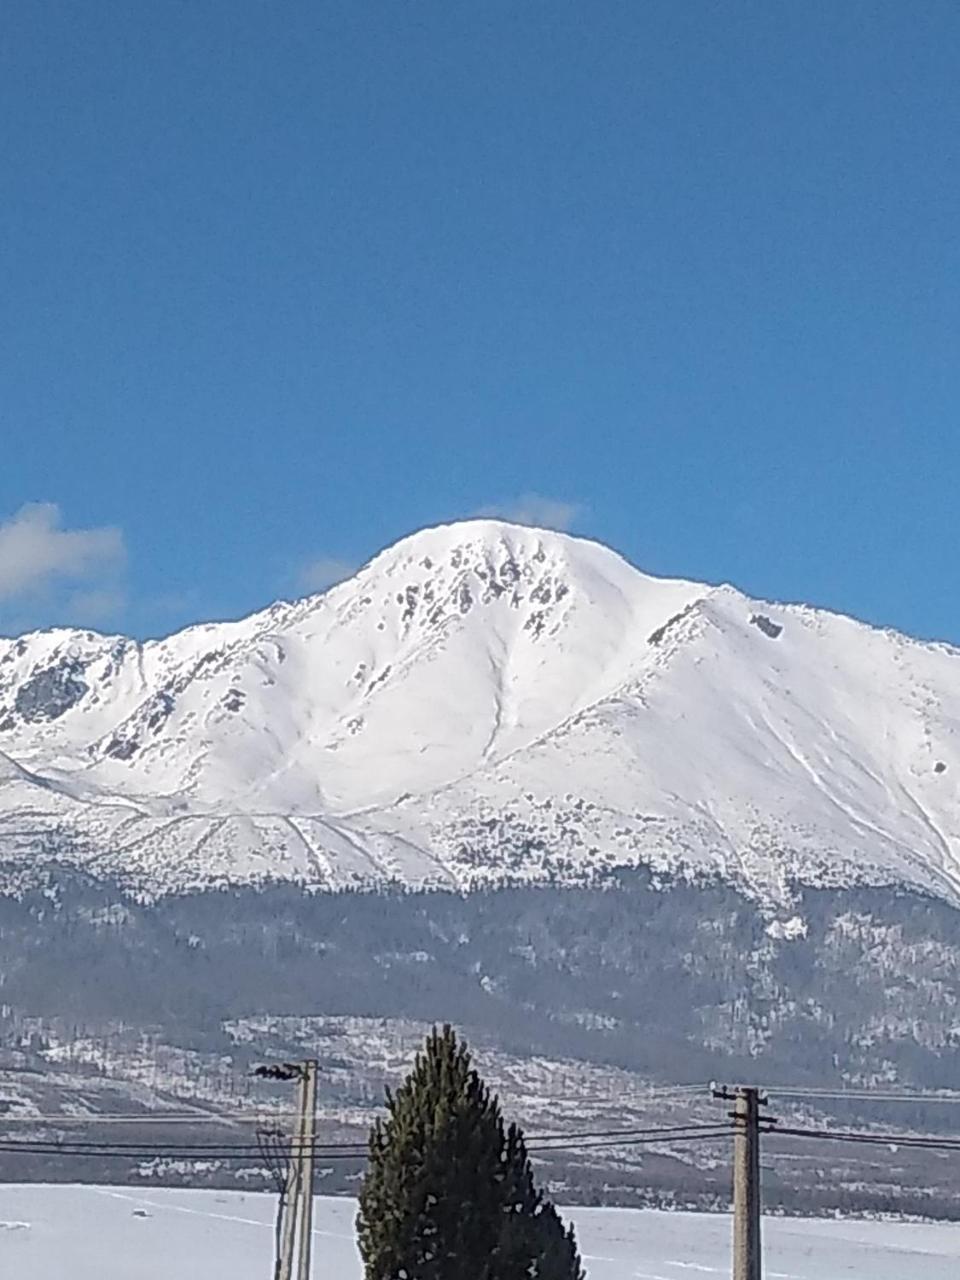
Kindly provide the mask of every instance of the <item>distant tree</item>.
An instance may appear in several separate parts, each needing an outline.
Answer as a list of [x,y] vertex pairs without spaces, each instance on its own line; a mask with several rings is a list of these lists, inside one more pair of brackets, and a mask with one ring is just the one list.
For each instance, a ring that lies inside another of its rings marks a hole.
[[387,1117],[374,1125],[370,1140],[370,1162],[361,1192],[357,1229],[367,1280],[583,1280],[573,1235],[565,1230],[557,1214],[536,1189],[521,1132],[514,1125],[506,1132],[498,1103],[471,1064],[469,1052],[449,1026],[431,1033],[408,1078],[395,1093],[387,1092]]

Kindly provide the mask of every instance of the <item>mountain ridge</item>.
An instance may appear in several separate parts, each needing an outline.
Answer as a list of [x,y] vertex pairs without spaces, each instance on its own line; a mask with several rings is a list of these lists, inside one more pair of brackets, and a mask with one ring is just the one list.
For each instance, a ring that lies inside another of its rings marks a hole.
[[785,900],[791,881],[903,881],[955,899],[960,891],[960,804],[953,779],[960,768],[960,651],[821,610],[752,600],[736,589],[645,575],[600,543],[487,519],[419,531],[377,555],[352,578],[319,595],[275,604],[235,622],[199,624],[155,642],[60,628],[0,642],[0,750],[15,768],[0,767],[0,858],[46,851],[161,893],[209,884],[290,879],[321,887],[387,880],[467,886],[506,879],[580,881],[612,866],[641,864],[714,870],[769,898]]

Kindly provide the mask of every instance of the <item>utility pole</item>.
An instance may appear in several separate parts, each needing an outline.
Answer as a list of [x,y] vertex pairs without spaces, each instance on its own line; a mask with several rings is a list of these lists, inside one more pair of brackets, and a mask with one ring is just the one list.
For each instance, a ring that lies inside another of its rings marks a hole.
[[[281,1209],[282,1217],[279,1252],[275,1267],[275,1280],[291,1280],[293,1265],[296,1234],[297,1208],[299,1204],[300,1166],[299,1159],[295,1154],[291,1161],[284,1190]],[[299,1141],[295,1132],[294,1142]]]
[[274,1267],[274,1280],[310,1280],[311,1274],[314,1168],[314,1146],[316,1138],[316,1109],[318,1064],[315,1059],[299,1063],[273,1064],[256,1068],[254,1073],[263,1078],[297,1082],[296,1120],[293,1129],[289,1166],[281,1194],[278,1251]]
[[760,1109],[764,1102],[757,1087],[739,1086],[732,1093],[726,1089],[713,1091],[715,1097],[733,1101],[734,1109],[731,1115],[734,1122],[733,1208],[733,1280],[762,1280],[761,1223],[760,1140]]
[[761,1203],[759,1147],[759,1090],[751,1087],[742,1087],[737,1089],[734,1101],[734,1217],[733,1272],[734,1280],[761,1280]]
[[314,1198],[314,1148],[316,1136],[316,1104],[318,1064],[316,1060],[309,1060],[303,1064],[301,1116],[303,1129],[303,1141],[300,1153],[300,1178],[301,1222],[299,1263],[296,1280],[311,1280],[312,1229]]
[[302,1159],[304,1136],[306,1074],[303,1064],[290,1064],[294,1067],[297,1090],[296,1117],[293,1127],[291,1155],[283,1213],[283,1224],[281,1238],[281,1251],[277,1269],[277,1280],[293,1280],[295,1252],[298,1243],[297,1228],[300,1215],[302,1179]]

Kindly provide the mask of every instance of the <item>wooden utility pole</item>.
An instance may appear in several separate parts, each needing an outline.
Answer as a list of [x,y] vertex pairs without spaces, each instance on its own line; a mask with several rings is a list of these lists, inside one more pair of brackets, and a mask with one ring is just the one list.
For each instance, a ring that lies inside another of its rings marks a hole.
[[295,1064],[295,1077],[297,1084],[296,1118],[293,1127],[291,1157],[283,1209],[283,1222],[281,1236],[281,1249],[276,1280],[293,1280],[295,1253],[298,1244],[297,1231],[300,1212],[302,1177],[302,1158],[306,1109],[306,1073],[303,1064]]
[[300,1179],[301,1221],[299,1263],[296,1280],[311,1280],[312,1228],[314,1196],[314,1147],[316,1136],[316,1105],[318,1064],[316,1060],[308,1060],[303,1066],[301,1113],[303,1133],[303,1140],[300,1153]]
[[[760,1149],[760,1135],[761,1107],[766,1103],[757,1087],[739,1086],[734,1090],[713,1088],[714,1097],[734,1102],[732,1116],[734,1127],[733,1202],[733,1280],[762,1280]],[[777,1123],[768,1119],[768,1125]]]
[[734,1099],[734,1173],[733,1280],[761,1280],[761,1233],[760,1140],[759,1136],[760,1102],[759,1089],[752,1087],[738,1087]]
[[255,1074],[265,1078],[297,1082],[296,1119],[293,1128],[289,1168],[281,1195],[281,1217],[278,1234],[278,1254],[275,1260],[274,1280],[310,1280],[311,1272],[314,1168],[314,1146],[316,1138],[316,1111],[318,1064],[315,1059],[299,1063],[288,1063],[257,1068]]
[[299,1191],[300,1169],[299,1160],[294,1156],[291,1161],[283,1194],[282,1219],[279,1253],[276,1263],[275,1280],[291,1280],[294,1256],[297,1208],[299,1201]]

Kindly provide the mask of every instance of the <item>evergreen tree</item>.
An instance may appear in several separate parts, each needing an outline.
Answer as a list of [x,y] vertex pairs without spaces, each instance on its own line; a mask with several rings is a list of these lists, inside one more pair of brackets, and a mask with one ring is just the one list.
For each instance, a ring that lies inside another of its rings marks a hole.
[[555,1210],[538,1192],[521,1132],[514,1124],[506,1132],[497,1102],[472,1066],[468,1050],[449,1027],[432,1032],[409,1077],[395,1094],[387,1091],[387,1115],[371,1131],[369,1168],[361,1191],[357,1227],[367,1280],[584,1280],[572,1230],[567,1232]]
[[572,1226],[566,1229],[554,1207],[537,1188],[522,1132],[516,1124],[511,1124],[506,1134],[504,1146],[504,1176],[500,1244],[492,1275],[499,1280],[585,1280]]
[[387,1092],[387,1118],[376,1123],[370,1137],[370,1165],[361,1192],[357,1229],[367,1280],[479,1280],[487,1274],[492,1249],[496,1246],[501,1215],[502,1127],[498,1104],[471,1066],[468,1050],[448,1027],[432,1032],[409,1077],[395,1093]]

